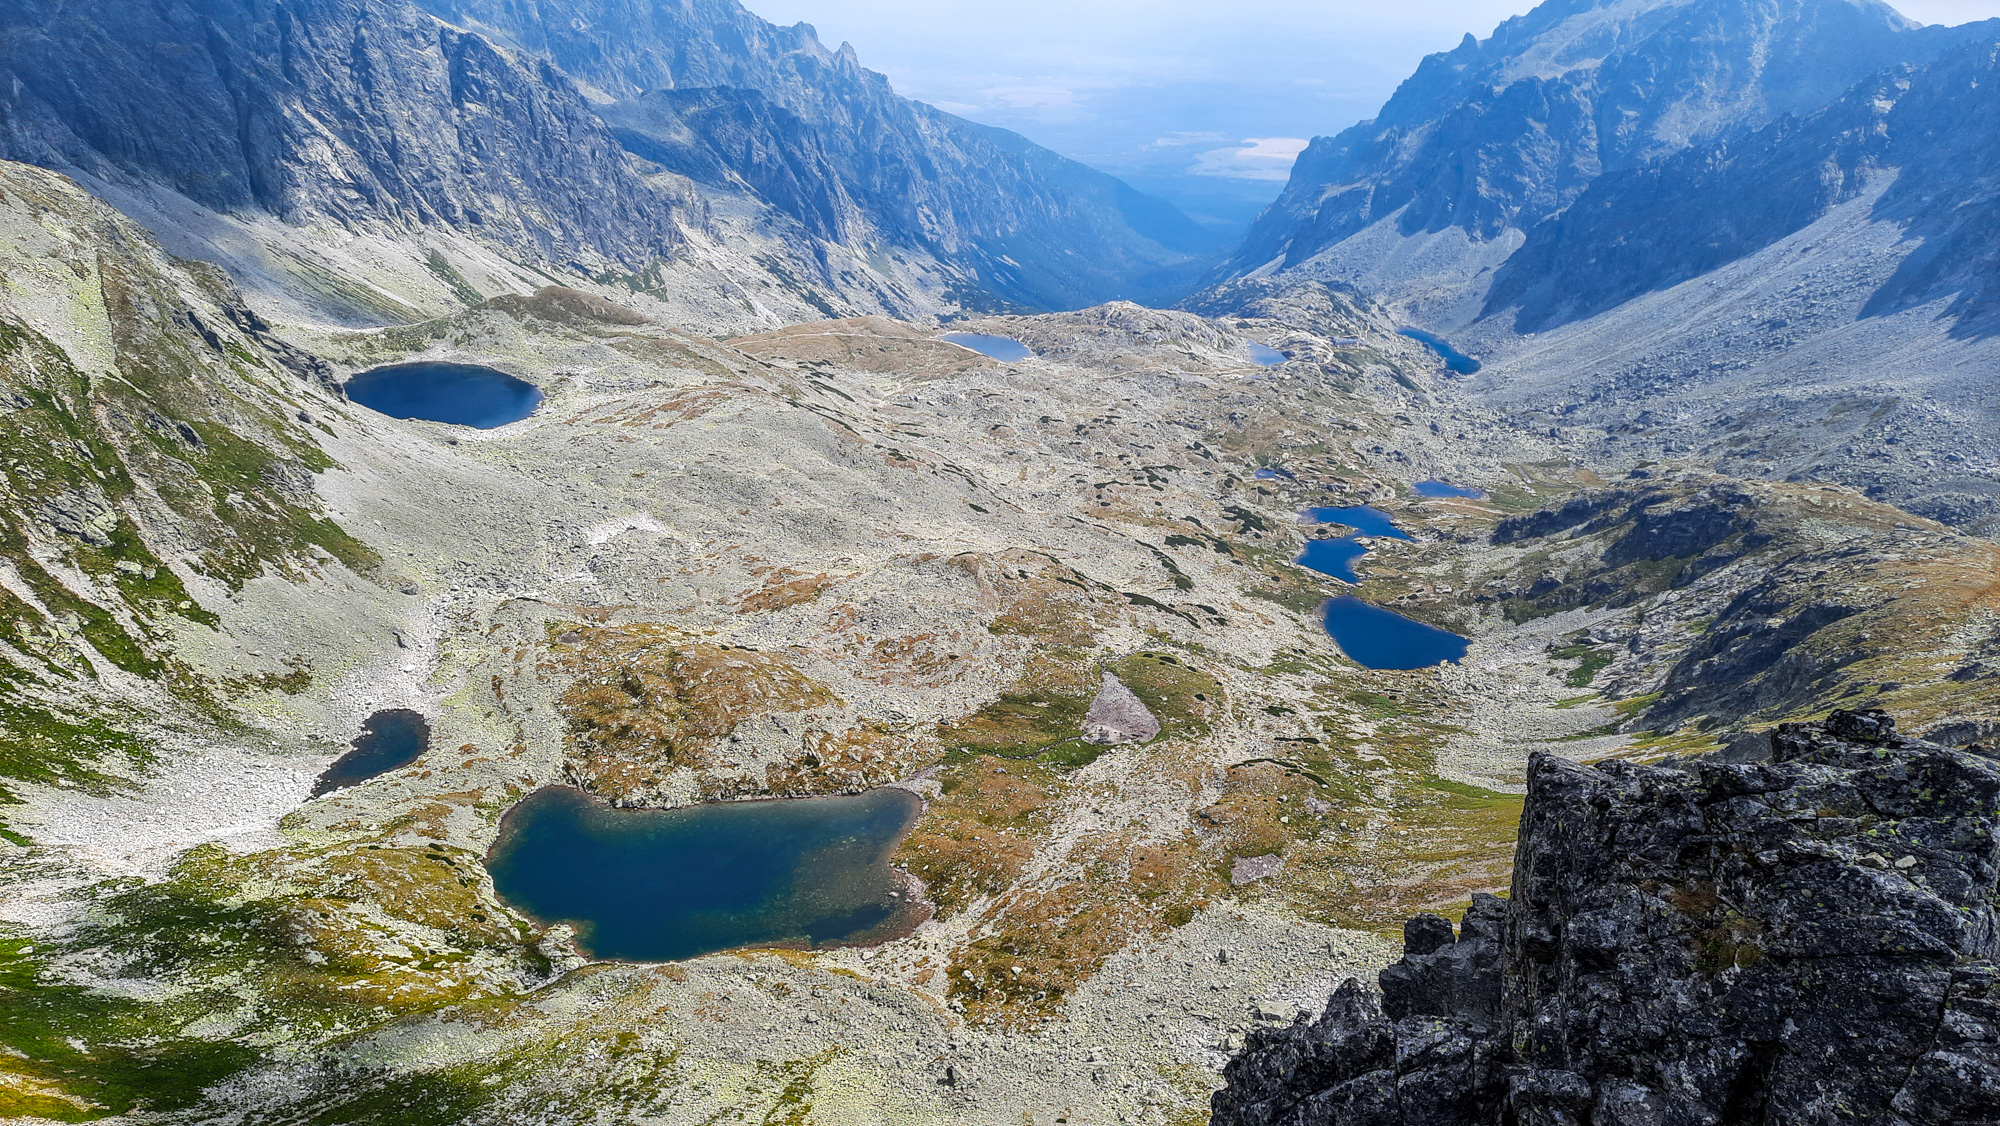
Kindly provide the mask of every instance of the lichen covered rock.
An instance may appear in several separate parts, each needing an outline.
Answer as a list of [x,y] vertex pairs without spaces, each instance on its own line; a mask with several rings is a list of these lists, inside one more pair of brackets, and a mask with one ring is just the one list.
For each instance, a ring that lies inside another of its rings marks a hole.
[[1546,755],[1533,761],[1510,900],[1476,896],[1455,937],[1444,919],[1422,916],[1407,925],[1405,956],[1380,974],[1381,999],[1349,980],[1318,1020],[1253,1035],[1213,1101],[1216,1126],[1300,1124],[2000,1122],[2000,971],[1996,971],[1996,887],[2000,887],[2000,762],[1897,735],[1884,712],[1835,712],[1825,723],[1779,727],[1768,763],[1729,763],[1710,757],[1673,769],[1612,762],[1591,768]]

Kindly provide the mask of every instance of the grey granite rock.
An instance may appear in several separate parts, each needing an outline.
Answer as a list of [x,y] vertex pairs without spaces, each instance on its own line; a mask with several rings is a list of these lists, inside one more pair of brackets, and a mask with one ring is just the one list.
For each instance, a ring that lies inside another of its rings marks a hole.
[[1177,208],[1005,130],[980,125],[896,94],[885,77],[862,66],[854,47],[827,48],[809,25],[775,26],[730,0],[659,4],[636,0],[415,0],[431,13],[547,60],[608,103],[601,110],[633,153],[706,183],[741,182],[821,236],[927,249],[962,269],[990,297],[964,296],[970,305],[1076,308],[1114,299],[1156,300],[1186,293],[1218,246]]
[[1834,712],[1824,724],[1781,726],[1768,763],[1699,760],[1689,772],[1614,762],[1591,768],[1544,755],[1533,761],[1510,900],[1476,897],[1454,942],[1434,916],[1411,921],[1404,958],[1381,973],[1381,1001],[1349,980],[1317,1020],[1253,1034],[1213,1101],[1216,1126],[1558,1123],[2000,1123],[2000,913],[2000,763],[1898,735],[1883,712]]
[[2000,119],[1995,70],[2000,70],[2000,27],[1989,26],[1985,36],[1918,67],[1898,66],[1871,76],[1822,109],[1694,149],[1649,167],[1601,177],[1568,210],[1532,227],[1522,247],[1497,273],[1483,315],[1510,315],[1518,331],[1537,332],[1611,308],[1640,294],[1664,289],[1747,256],[1813,223],[1837,204],[1860,196],[1885,175],[1900,174],[1875,209],[1925,242],[1925,254],[1911,257],[1869,298],[1869,315],[1950,297],[1949,313],[1961,332],[1990,331],[1996,308],[1989,264],[1996,250],[1992,140]]
[[511,56],[480,36],[445,25],[400,0],[198,0],[170,5],[121,0],[83,5],[27,0],[0,10],[0,156],[123,183],[162,185],[218,212],[266,212],[294,223],[386,224],[407,230],[439,225],[476,235],[531,261],[640,267],[671,254],[677,239],[670,200],[649,187],[570,81],[550,65]]
[[1161,729],[1159,721],[1136,694],[1111,673],[1103,673],[1101,688],[1087,712],[1082,725],[1084,742],[1100,745],[1114,745],[1130,742],[1144,742],[1158,735]]
[[[1929,59],[1957,40],[1951,29],[1918,26],[1882,2],[1828,3],[1817,0],[1689,0],[1635,4],[1590,0],[1552,0],[1502,24],[1484,41],[1468,35],[1456,49],[1427,57],[1374,119],[1312,142],[1296,163],[1283,196],[1261,217],[1225,272],[1245,274],[1275,261],[1289,268],[1332,250],[1377,222],[1388,221],[1404,236],[1458,230],[1473,242],[1506,240],[1567,207],[1601,174],[1642,166],[1735,129],[1816,110],[1880,67]],[[1475,286],[1479,280],[1471,267],[1445,284]],[[1439,278],[1405,277],[1412,290]],[[1405,295],[1380,286],[1385,298]]]
[[445,0],[198,0],[168,5],[122,0],[86,5],[29,0],[0,9],[0,155],[146,193],[161,187],[217,212],[415,235],[440,228],[488,243],[513,260],[642,277],[683,249],[689,231],[708,231],[707,196],[672,178],[649,179],[639,157],[729,194],[750,193],[801,224],[799,258],[826,268],[815,278],[763,263],[834,311],[825,298],[845,286],[828,262],[828,243],[867,254],[898,247],[951,267],[935,284],[971,311],[1080,307],[1112,299],[1177,297],[1191,287],[1212,248],[1200,228],[1170,205],[1008,132],[972,123],[896,95],[884,77],[860,67],[853,49],[827,50],[806,25],[778,29],[731,0],[656,5],[619,0],[546,0],[533,4]]

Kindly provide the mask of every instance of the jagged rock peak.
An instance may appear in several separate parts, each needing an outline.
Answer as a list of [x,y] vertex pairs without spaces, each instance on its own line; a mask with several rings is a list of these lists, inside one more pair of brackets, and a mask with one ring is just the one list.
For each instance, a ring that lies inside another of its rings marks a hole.
[[1535,224],[1561,212],[1601,175],[1646,165],[1739,129],[1812,112],[1882,67],[1925,62],[1967,37],[1967,30],[1919,26],[1877,0],[1550,0],[1479,39],[1426,58],[1373,119],[1311,142],[1294,165],[1285,191],[1259,219],[1218,277],[1303,268],[1319,276],[1354,280],[1392,305],[1413,302],[1437,328],[1468,320],[1478,307],[1448,295],[1478,289]]
[[1350,979],[1317,1020],[1253,1034],[1213,1101],[1215,1126],[1561,1123],[1988,1123],[2000,1121],[2000,937],[1995,890],[2000,887],[2000,762],[1899,735],[1885,712],[1834,712],[1824,723],[1780,725],[1767,763],[1700,759],[1677,770],[1615,762],[1588,767],[1543,754],[1533,759],[1510,900],[1476,896],[1457,934],[1436,915],[1410,920],[1404,958],[1380,973],[1380,997]]

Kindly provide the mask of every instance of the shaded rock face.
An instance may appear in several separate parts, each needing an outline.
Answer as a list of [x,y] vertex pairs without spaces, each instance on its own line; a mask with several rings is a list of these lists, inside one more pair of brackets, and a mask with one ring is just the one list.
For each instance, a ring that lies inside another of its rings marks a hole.
[[797,219],[816,236],[835,242],[849,241],[865,232],[864,219],[815,133],[801,118],[755,91],[722,87],[654,91],[644,97],[602,108],[620,144],[637,156],[705,184],[728,185],[733,179],[747,185],[765,201]]
[[1781,726],[1765,763],[1698,760],[1675,770],[1612,762],[1593,768],[1542,755],[1533,760],[1510,900],[1476,896],[1457,934],[1435,915],[1410,921],[1404,958],[1380,974],[1381,998],[1349,980],[1317,1021],[1253,1034],[1213,1101],[1216,1126],[1335,1124],[1523,1124],[2000,1123],[2000,914],[2000,763],[1898,735],[1884,712],[1836,712],[1823,724]]
[[519,260],[640,271],[671,257],[706,213],[677,186],[645,178],[633,155],[730,192],[746,188],[821,241],[852,247],[886,244],[944,258],[967,283],[959,303],[980,310],[1082,307],[1117,298],[1177,298],[1204,267],[1207,235],[1174,207],[1007,131],[980,126],[896,95],[884,76],[862,69],[852,49],[826,50],[807,25],[778,29],[731,0],[660,4],[623,0],[286,0],[196,0],[170,5],[121,0],[85,5],[25,0],[0,9],[0,156],[114,183],[163,187],[219,212],[272,214],[289,222],[448,229],[491,243]]
[[647,185],[575,87],[549,64],[515,59],[477,35],[449,27],[397,0],[198,0],[172,5],[123,0],[81,5],[25,0],[0,12],[0,156],[120,182],[160,184],[218,212],[264,211],[292,222],[441,226],[472,233],[533,260],[641,266],[668,255],[678,240],[670,200]]
[[1130,742],[1144,742],[1158,735],[1161,729],[1159,721],[1136,694],[1109,672],[1103,674],[1102,686],[1086,714],[1082,727],[1084,741],[1097,745],[1114,745]]
[[2000,70],[2000,28],[1987,25],[1987,38],[1952,51],[1922,67],[1896,67],[1871,77],[1822,110],[1694,149],[1653,166],[1605,176],[1592,184],[1567,211],[1533,227],[1523,245],[1497,273],[1482,315],[1512,311],[1515,330],[1531,333],[1594,314],[1734,262],[1806,227],[1839,203],[1860,195],[1882,176],[1901,173],[1873,208],[1874,215],[1901,224],[1925,250],[1908,258],[1866,302],[1863,315],[1880,315],[1948,296],[1955,335],[1991,335],[1998,327],[1990,265],[1996,253],[1994,138],[2000,115],[1995,73]]
[[415,0],[434,15],[546,59],[608,103],[601,110],[633,153],[709,184],[734,177],[822,237],[846,239],[868,235],[897,246],[926,249],[960,266],[1002,301],[1037,308],[1080,308],[1115,299],[1155,300],[1181,296],[1206,264],[1189,256],[1213,251],[1208,234],[1175,207],[1008,131],[982,126],[895,94],[885,76],[862,67],[852,47],[826,48],[808,24],[778,28],[731,0],[691,0],[672,4],[635,0]]
[[1572,540],[1616,530],[1618,536],[1605,546],[1600,560],[1603,573],[1573,577],[1566,590],[1534,591],[1534,596],[1557,595],[1565,607],[1590,603],[1626,604],[1640,596],[1643,588],[1628,582],[1629,576],[1609,574],[1637,565],[1674,564],[1665,568],[1653,567],[1670,587],[1682,587],[1768,543],[1772,536],[1758,524],[1758,499],[1739,488],[1720,485],[1692,493],[1643,485],[1619,486],[1580,494],[1557,506],[1501,520],[1491,536],[1495,544],[1510,544],[1567,533]]
[[1455,50],[1427,57],[1372,120],[1312,142],[1296,163],[1285,192],[1257,223],[1230,265],[1238,273],[1275,261],[1292,267],[1380,220],[1394,217],[1404,235],[1458,227],[1474,240],[1493,239],[1561,211],[1601,173],[1639,166],[1739,127],[1816,109],[1879,67],[1931,57],[1952,41],[1946,29],[1918,27],[1885,4],[1783,0],[1686,0],[1643,4],[1550,0],[1479,41],[1469,35]]

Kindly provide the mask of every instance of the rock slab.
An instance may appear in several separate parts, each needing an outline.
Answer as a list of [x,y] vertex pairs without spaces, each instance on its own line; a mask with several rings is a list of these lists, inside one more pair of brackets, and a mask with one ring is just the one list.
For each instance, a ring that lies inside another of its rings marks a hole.
[[1128,742],[1144,742],[1158,735],[1161,729],[1159,721],[1136,694],[1111,673],[1105,672],[1101,688],[1087,712],[1082,725],[1084,742],[1098,745],[1116,745]]

